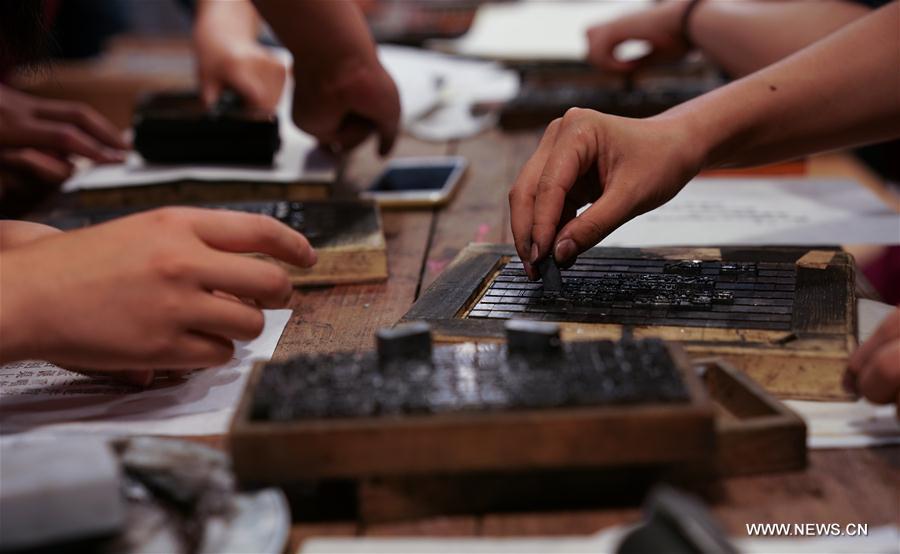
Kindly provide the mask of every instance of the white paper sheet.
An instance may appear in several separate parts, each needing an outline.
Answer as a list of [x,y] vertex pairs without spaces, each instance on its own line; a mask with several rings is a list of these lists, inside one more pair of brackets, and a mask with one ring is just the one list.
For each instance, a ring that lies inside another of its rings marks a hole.
[[[613,554],[629,526],[612,526],[592,536],[566,537],[505,538],[379,538],[375,537],[347,538],[312,538],[305,541],[299,550],[300,554],[457,554],[461,553],[480,554]],[[773,538],[733,538],[733,543],[739,552],[750,554],[855,554],[864,552],[868,554],[896,554],[900,532],[896,526],[869,528],[867,536]]]
[[615,231],[601,243],[605,246],[642,247],[684,245],[702,246],[713,245],[777,245],[900,244],[900,216],[885,205],[870,191],[854,181],[801,178],[697,178],[692,181],[670,202],[627,223]]
[[518,94],[520,82],[517,72],[506,69],[497,63],[471,60],[415,48],[384,45],[379,47],[379,56],[382,63],[393,78],[398,87],[403,115],[403,127],[412,135],[423,140],[442,141],[472,136],[495,124],[496,114],[472,115],[472,106],[478,103],[501,103],[513,98]]
[[785,404],[803,418],[807,425],[807,446],[811,449],[833,449],[860,448],[900,444],[900,422],[897,418],[895,404],[878,406],[863,400],[852,402],[825,402],[785,400]]
[[141,390],[68,372],[45,362],[21,362],[0,366],[0,434],[22,433],[59,434],[83,433],[116,435],[133,434],[189,436],[224,434],[226,430],[254,361],[270,359],[292,312],[288,310],[266,310],[264,331],[253,341],[236,343],[235,356],[230,363],[214,368],[193,372],[184,380],[158,380],[151,387]]
[[[63,186],[64,193],[83,190],[141,186],[181,181],[274,183],[317,182],[331,182],[336,179],[337,171],[336,161],[333,156],[318,147],[316,139],[300,130],[293,122],[291,112],[293,93],[293,82],[289,76],[276,110],[279,118],[279,127],[282,144],[276,156],[272,167],[197,165],[169,165],[147,164],[137,153],[131,152],[126,161],[119,164],[89,165],[81,168]],[[274,49],[274,53],[282,59],[287,67],[291,64],[290,52],[283,49]]]
[[[588,49],[586,33],[590,27],[653,6],[652,0],[554,1],[539,1],[485,4],[479,8],[470,30],[461,38],[449,41],[435,41],[435,45],[440,49],[462,55],[509,61],[579,61],[585,59]],[[616,57],[624,61],[635,59],[648,53],[648,45],[643,41],[627,41],[616,51]]]

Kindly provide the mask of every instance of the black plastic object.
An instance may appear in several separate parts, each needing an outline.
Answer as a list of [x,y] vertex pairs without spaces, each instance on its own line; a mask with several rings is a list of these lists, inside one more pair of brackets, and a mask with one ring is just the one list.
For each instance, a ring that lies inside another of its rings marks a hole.
[[645,505],[645,521],[626,535],[616,550],[617,554],[639,554],[656,553],[679,554],[737,554],[736,550],[729,542],[725,533],[702,503],[697,499],[669,487],[661,486],[653,490]]
[[224,92],[213,109],[208,109],[197,94],[192,92],[166,92],[149,95],[137,107],[134,118],[134,148],[147,162],[165,164],[198,164],[271,166],[281,143],[277,116],[244,106],[242,100],[232,92]]

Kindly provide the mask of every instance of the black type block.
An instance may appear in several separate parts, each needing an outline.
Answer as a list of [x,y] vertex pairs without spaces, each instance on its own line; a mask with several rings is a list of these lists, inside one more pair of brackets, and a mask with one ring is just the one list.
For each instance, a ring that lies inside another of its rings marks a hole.
[[[324,355],[300,356],[284,362],[271,362],[264,367],[253,395],[251,417],[257,421],[292,421],[308,419],[349,418],[407,415],[543,409],[548,408],[650,403],[682,403],[689,399],[681,374],[664,343],[657,339],[619,341],[581,341],[562,344],[554,355],[509,355],[505,344],[466,344],[436,347],[430,360],[399,355],[385,365],[374,352],[363,353],[349,352]],[[426,336],[420,333],[404,333],[401,338]]]
[[134,115],[134,148],[147,162],[169,164],[200,164],[271,165],[280,146],[278,118],[262,111],[245,107],[233,93],[226,93],[214,109],[208,109],[195,92],[168,92],[150,95],[139,104]]
[[432,355],[432,341],[430,328],[428,324],[423,322],[416,322],[389,328],[379,329],[376,334],[377,351],[381,365],[408,360],[430,360]]
[[553,256],[548,256],[538,262],[537,267],[541,277],[545,294],[561,294],[563,285],[561,274],[558,266]]
[[506,321],[505,327],[509,354],[542,354],[547,355],[559,352],[561,344],[559,325],[555,323],[516,319]]

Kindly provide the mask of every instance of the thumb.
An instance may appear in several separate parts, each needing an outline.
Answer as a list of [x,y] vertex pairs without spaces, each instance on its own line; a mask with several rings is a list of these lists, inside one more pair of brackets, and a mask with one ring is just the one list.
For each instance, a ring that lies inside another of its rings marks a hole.
[[571,266],[579,254],[595,246],[609,234],[630,218],[631,208],[626,198],[608,193],[603,195],[583,213],[565,225],[558,234],[554,250],[554,257],[561,266]]

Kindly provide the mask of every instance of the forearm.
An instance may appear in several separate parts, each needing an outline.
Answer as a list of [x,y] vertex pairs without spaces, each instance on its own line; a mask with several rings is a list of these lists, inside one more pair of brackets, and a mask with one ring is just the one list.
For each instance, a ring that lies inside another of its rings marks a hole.
[[43,224],[26,221],[6,220],[0,220],[0,251],[16,247],[48,236],[52,236],[60,232],[58,229]]
[[197,13],[194,30],[196,35],[211,34],[217,34],[230,40],[256,40],[260,29],[261,20],[251,0],[199,0],[197,4]]
[[36,353],[35,341],[37,326],[32,320],[37,311],[38,303],[31,304],[31,291],[22,286],[28,281],[20,278],[22,268],[18,267],[12,251],[0,252],[0,364],[30,358]]
[[788,159],[818,151],[890,139],[900,135],[900,56],[900,4],[894,2],[807,48],[774,65],[666,112],[662,118],[676,117],[691,130],[705,166],[755,165]]
[[704,0],[692,13],[688,30],[692,43],[708,57],[733,77],[741,77],[774,63],[805,47],[869,13],[869,9],[861,5],[841,0],[799,0],[784,2],[762,1]]
[[[256,6],[284,45],[297,57],[303,54],[303,70],[320,75],[347,75],[347,68],[358,61],[362,65],[370,63],[375,59],[375,52],[367,25],[360,11],[353,2],[328,0],[255,0]],[[340,61],[343,65],[339,68],[335,61]]]

